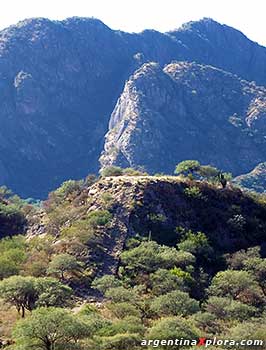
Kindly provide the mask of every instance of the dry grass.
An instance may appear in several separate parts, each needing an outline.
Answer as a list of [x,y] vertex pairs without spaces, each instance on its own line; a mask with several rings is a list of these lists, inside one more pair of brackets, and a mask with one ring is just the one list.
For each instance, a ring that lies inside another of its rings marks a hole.
[[6,338],[10,338],[11,336],[12,329],[17,320],[20,318],[15,308],[11,306],[8,304],[4,303],[4,301],[0,299],[0,337],[4,339]]

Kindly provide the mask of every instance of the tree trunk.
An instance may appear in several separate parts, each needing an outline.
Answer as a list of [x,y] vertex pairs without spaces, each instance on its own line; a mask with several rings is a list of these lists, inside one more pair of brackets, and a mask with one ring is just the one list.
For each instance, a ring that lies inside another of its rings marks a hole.
[[25,318],[25,308],[23,305],[21,309],[22,311],[22,315],[21,313],[22,318]]

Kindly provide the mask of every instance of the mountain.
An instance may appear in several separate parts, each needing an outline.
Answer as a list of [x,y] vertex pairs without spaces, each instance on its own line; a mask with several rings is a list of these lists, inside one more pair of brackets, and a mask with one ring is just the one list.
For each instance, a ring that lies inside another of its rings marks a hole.
[[251,41],[242,33],[231,27],[216,22],[208,18],[204,18],[203,20],[190,22],[184,25],[179,29],[170,33],[177,41],[184,43],[188,49],[188,53],[184,56],[184,60],[194,61],[215,66],[227,71],[232,72],[248,80],[254,80],[258,84],[265,85],[265,78],[266,74],[265,65],[266,52],[265,48]]
[[245,189],[261,193],[266,193],[266,163],[264,162],[265,163],[261,163],[255,167],[252,171],[246,174],[236,177],[233,182]]
[[[99,20],[75,17],[62,21],[51,21],[43,18],[27,19],[0,32],[0,86],[1,90],[0,107],[0,183],[5,184],[24,197],[45,198],[48,192],[68,178],[80,178],[99,169],[98,159],[103,148],[104,136],[108,130],[110,116],[129,76],[145,62],[155,61],[164,66],[174,60],[183,61],[195,61],[202,64],[210,64],[229,71],[242,77],[266,85],[266,49],[251,41],[238,31],[209,19],[204,19],[198,22],[192,22],[173,32],[164,33],[148,30],[138,34],[131,34],[112,30]],[[260,160],[260,151],[254,159]],[[248,165],[242,167],[247,171]]]
[[97,171],[97,160],[109,115],[130,64],[125,54],[119,36],[98,20],[73,19],[62,22],[54,22],[44,19],[31,19],[0,32],[0,58],[1,110],[0,116],[1,128],[0,136],[1,142],[1,181],[24,196],[44,197],[48,192],[65,179],[71,177],[75,178],[84,176],[90,171]]
[[264,160],[266,149],[266,89],[241,79],[231,73],[209,66],[185,62],[171,63],[163,68],[156,63],[146,63],[129,78],[112,114],[109,125],[109,131],[106,136],[105,149],[101,157],[102,166],[119,165],[123,167],[130,167],[143,166],[150,172],[161,172],[172,173],[177,163],[186,159],[196,159],[205,164],[212,164],[235,174],[241,174]]

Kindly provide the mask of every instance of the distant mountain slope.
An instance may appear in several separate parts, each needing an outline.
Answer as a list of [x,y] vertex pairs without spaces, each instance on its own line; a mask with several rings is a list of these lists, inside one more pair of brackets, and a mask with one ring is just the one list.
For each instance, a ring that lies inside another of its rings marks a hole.
[[7,185],[22,196],[45,197],[48,191],[56,187],[65,179],[84,177],[87,173],[98,171],[98,159],[101,152],[110,115],[121,92],[126,79],[143,63],[149,61],[156,61],[163,65],[175,60],[190,60],[214,65],[238,74],[243,77],[266,85],[266,49],[247,39],[244,35],[229,27],[221,25],[209,19],[191,23],[174,32],[164,34],[154,31],[145,31],[139,34],[130,34],[112,30],[97,19],[73,18],[61,22],[38,18],[23,21],[0,32],[0,171],[0,183]]
[[83,177],[90,171],[96,171],[98,167],[97,160],[109,116],[130,65],[128,58],[124,53],[125,48],[121,44],[122,39],[98,20],[73,19],[55,23],[45,19],[35,19],[22,22],[18,25],[7,29],[0,34],[0,74],[1,98],[0,121],[1,125],[0,138],[0,155],[1,180],[24,196],[44,197],[48,191],[68,177]]
[[234,179],[234,183],[235,183],[248,190],[255,191],[261,193],[266,193],[266,163],[264,162],[255,167],[252,171],[246,174],[242,175],[239,176]]
[[115,108],[110,121],[108,133],[106,137],[105,150],[102,155],[101,162],[103,167],[110,165],[131,166],[144,166],[149,172],[163,172],[172,173],[176,164],[180,161],[186,159],[197,159],[205,164],[209,163],[238,175],[245,172],[259,163],[265,160],[266,144],[266,89],[240,79],[234,75],[213,67],[184,62],[169,64],[163,69],[156,63],[145,64],[131,76]]
[[266,79],[266,68],[265,64],[266,56],[266,52],[265,48],[251,41],[241,32],[231,27],[216,22],[208,18],[202,19],[204,20],[186,23],[179,30],[168,33],[173,37],[180,42],[184,43],[188,50],[188,52],[183,59],[190,61],[195,61],[199,63],[209,64],[223,69],[227,71],[232,72],[248,80],[254,80],[258,84],[265,85]]

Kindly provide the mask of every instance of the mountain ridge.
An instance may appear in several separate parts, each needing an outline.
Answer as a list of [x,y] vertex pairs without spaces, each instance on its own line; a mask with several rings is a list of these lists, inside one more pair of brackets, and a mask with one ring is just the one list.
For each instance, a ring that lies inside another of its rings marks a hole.
[[[48,192],[68,178],[80,178],[91,172],[97,172],[99,168],[98,159],[103,148],[104,136],[108,130],[110,116],[122,91],[125,82],[143,63],[151,61],[159,62],[163,66],[174,60],[180,61],[191,60],[203,64],[211,64],[240,75],[244,78],[265,83],[263,73],[266,69],[266,48],[261,47],[247,39],[240,40],[243,50],[239,51],[238,41],[239,33],[228,27],[221,29],[217,22],[211,22],[215,31],[219,31],[212,37],[206,28],[206,20],[200,22],[202,36],[206,36],[203,41],[193,29],[164,33],[148,30],[138,34],[112,30],[100,20],[74,17],[61,21],[53,21],[42,18],[25,20],[0,32],[0,85],[2,93],[0,119],[1,126],[0,139],[0,181],[24,197],[44,198]],[[228,39],[231,43],[230,50],[224,54],[224,30],[228,33]]]

